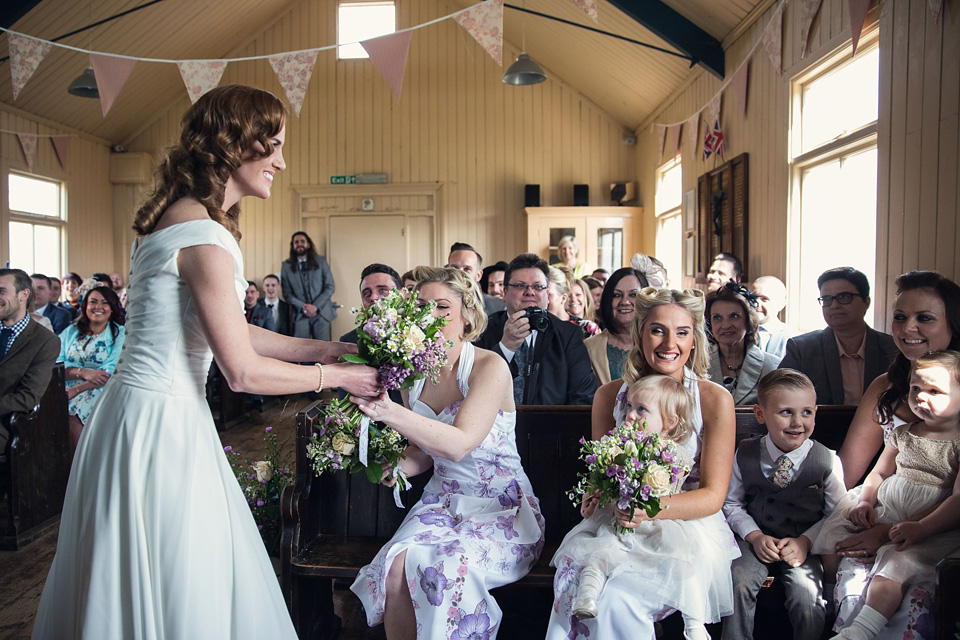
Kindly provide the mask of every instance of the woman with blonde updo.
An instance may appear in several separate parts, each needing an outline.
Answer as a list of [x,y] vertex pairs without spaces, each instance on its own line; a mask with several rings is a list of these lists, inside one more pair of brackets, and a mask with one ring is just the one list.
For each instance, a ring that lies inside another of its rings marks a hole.
[[[487,326],[478,284],[456,268],[417,267],[414,272],[419,301],[436,304],[434,314],[448,318],[442,332],[447,341],[448,367],[444,367],[436,384],[421,380],[404,396],[405,407],[392,402],[382,393],[378,399],[352,398],[366,415],[395,429],[410,441],[400,468],[409,476],[434,469],[421,497],[392,538],[360,573],[351,588],[363,602],[369,626],[384,623],[388,639],[405,638],[435,639],[492,637],[499,627],[501,611],[489,590],[521,579],[536,562],[542,543],[544,521],[517,452],[512,377],[504,359],[492,352],[474,347],[472,343]],[[390,473],[386,484],[395,482]]]

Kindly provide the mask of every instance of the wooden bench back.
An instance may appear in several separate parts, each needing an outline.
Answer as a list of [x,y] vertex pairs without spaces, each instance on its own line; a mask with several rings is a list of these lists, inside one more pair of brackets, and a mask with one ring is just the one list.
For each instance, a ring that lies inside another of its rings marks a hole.
[[[857,406],[833,405],[822,405],[817,408],[813,438],[832,450],[837,451],[841,447],[856,410]],[[738,446],[742,439],[766,434],[766,427],[758,422],[751,407],[736,407],[736,438]]]

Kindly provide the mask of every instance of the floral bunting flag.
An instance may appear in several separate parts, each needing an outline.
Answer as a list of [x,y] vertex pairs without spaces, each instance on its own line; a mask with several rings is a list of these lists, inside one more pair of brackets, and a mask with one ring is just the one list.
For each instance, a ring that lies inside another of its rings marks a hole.
[[848,9],[849,13],[853,55],[856,54],[857,48],[870,3],[870,0],[848,0]]
[[598,13],[596,0],[573,0],[575,4],[587,14],[596,23],[598,23]]
[[24,155],[28,169],[32,171],[34,158],[37,147],[38,136],[33,134],[17,133]]
[[930,8],[932,12],[934,17],[935,23],[939,23],[939,18],[942,10],[943,4],[943,0],[928,0]]
[[14,100],[16,100],[20,92],[33,74],[40,63],[49,52],[53,44],[51,43],[8,32],[8,45],[11,64],[12,88]]
[[750,62],[748,58],[741,66],[735,74],[732,82],[735,94],[737,97],[738,102],[741,107],[743,117],[746,118],[748,81]]
[[503,39],[503,0],[486,0],[456,15],[455,20],[472,35],[484,50],[495,60],[498,65],[502,67]]
[[668,142],[669,140],[668,148],[670,152],[670,157],[675,157],[679,151],[681,127],[681,124],[676,124],[669,127],[669,131]]
[[62,135],[60,136],[52,136],[51,140],[60,165],[64,169],[66,168],[68,144],[70,136],[66,135]]
[[90,56],[98,87],[103,116],[105,117],[136,64],[136,60],[121,58],[98,54],[92,54]]
[[225,60],[191,60],[176,62],[179,69],[192,103],[194,103],[205,93],[218,85],[227,64]]
[[658,144],[659,162],[662,162],[663,157],[663,153],[664,143],[666,131],[666,127],[662,125],[655,125],[657,130],[658,136]]
[[763,33],[762,40],[764,47],[767,52],[775,71],[778,76],[782,74],[782,31],[783,5],[780,5],[775,11]]
[[702,160],[706,161],[712,153],[716,153],[721,158],[724,154],[724,139],[720,124],[720,106],[721,96],[718,94],[707,106],[707,114],[706,112],[707,126],[704,141]]
[[270,64],[283,88],[292,109],[297,117],[299,117],[308,84],[318,55],[318,51],[302,51],[300,52],[276,55],[269,58]]
[[368,54],[373,64],[393,91],[398,99],[400,99],[406,61],[412,33],[411,31],[402,31],[395,33],[363,41],[361,44]]
[[700,112],[697,112],[689,118],[683,125],[685,129],[691,158],[695,158],[698,136],[698,132],[700,116]]
[[805,57],[807,49],[808,40],[813,21],[817,14],[821,5],[822,0],[801,0],[801,58]]

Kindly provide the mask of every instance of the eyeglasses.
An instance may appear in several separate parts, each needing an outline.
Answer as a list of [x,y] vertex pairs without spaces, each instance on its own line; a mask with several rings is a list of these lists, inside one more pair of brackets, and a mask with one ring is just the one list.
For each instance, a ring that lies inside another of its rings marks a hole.
[[505,286],[507,286],[513,289],[519,293],[523,293],[528,289],[532,290],[537,293],[540,293],[546,290],[548,286],[541,284],[528,284],[517,282],[512,282]]
[[852,302],[855,297],[865,298],[859,294],[850,292],[844,292],[833,296],[829,295],[816,298],[823,308],[830,307],[835,300],[841,305],[846,305]]

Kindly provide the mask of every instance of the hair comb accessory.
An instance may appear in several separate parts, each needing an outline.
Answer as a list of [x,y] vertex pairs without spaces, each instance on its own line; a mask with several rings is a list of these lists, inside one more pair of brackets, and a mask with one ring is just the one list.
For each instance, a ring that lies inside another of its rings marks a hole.
[[728,281],[724,286],[734,293],[743,297],[750,306],[755,310],[759,307],[759,300],[757,295],[744,286],[736,283],[732,281]]

